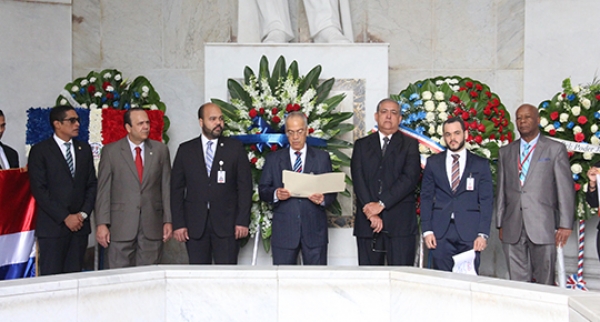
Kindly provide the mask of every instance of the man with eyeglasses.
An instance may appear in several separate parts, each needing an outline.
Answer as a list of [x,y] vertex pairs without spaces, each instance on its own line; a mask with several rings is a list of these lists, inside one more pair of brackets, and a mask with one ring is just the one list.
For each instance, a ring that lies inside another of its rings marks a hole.
[[302,112],[293,112],[288,114],[285,123],[286,135],[290,144],[288,148],[279,150],[267,156],[259,186],[260,199],[273,205],[272,233],[271,240],[274,265],[293,265],[297,264],[298,253],[302,252],[302,261],[304,265],[327,265],[328,225],[325,209],[336,199],[337,193],[320,194],[315,193],[306,198],[298,198],[292,197],[291,192],[283,187],[282,176],[282,171],[286,170],[304,173],[318,174],[332,172],[331,160],[327,152],[308,146],[306,142],[308,131],[307,117]]
[[33,146],[29,154],[28,165],[32,193],[37,204],[36,230],[39,252],[38,262],[39,266],[39,275],[46,275],[81,271],[83,267],[84,255],[87,248],[88,236],[91,232],[89,216],[93,210],[96,194],[97,182],[91,149],[88,143],[74,139],[79,135],[79,117],[72,106],[57,106],[51,110],[49,119],[54,131],[54,136]]
[[417,141],[399,132],[399,124],[402,119],[399,103],[391,99],[384,99],[379,102],[374,116],[378,126],[378,131],[355,142],[351,162],[351,170],[356,206],[354,233],[357,239],[359,265],[384,265],[387,258],[387,265],[404,266],[414,265],[417,228],[417,221],[415,199],[415,191],[421,172]]

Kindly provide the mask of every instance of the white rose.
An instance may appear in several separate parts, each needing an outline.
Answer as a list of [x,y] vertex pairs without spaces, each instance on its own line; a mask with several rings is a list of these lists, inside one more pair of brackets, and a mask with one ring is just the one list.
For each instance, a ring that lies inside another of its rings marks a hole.
[[158,107],[154,104],[153,103],[150,107],[151,110],[158,110]]
[[551,124],[549,125],[545,127],[544,126],[544,131],[547,132],[548,132],[555,129],[555,128],[553,124]]
[[487,158],[489,159],[491,157],[491,153],[490,150],[486,149],[483,149],[481,150],[482,152],[486,157]]
[[445,140],[440,140],[438,143],[442,146],[444,146],[445,148],[446,144]]
[[577,174],[581,173],[582,172],[582,168],[580,164],[575,163],[575,164],[572,165],[571,168],[572,173]]
[[121,79],[121,74],[116,74],[118,75],[115,75],[114,79],[117,81],[120,81]]
[[548,121],[545,117],[541,117],[540,120],[540,124],[542,127],[546,127],[548,125]]
[[94,103],[91,103],[90,105],[90,109],[97,109],[98,105]]
[[110,72],[105,73],[103,76],[106,80],[107,79],[111,78],[111,76]]
[[108,105],[107,104],[103,104],[102,107],[103,109],[108,108]]
[[589,109],[591,106],[591,101],[589,99],[585,98],[582,101],[581,99],[581,104],[585,109]]
[[561,123],[567,122],[569,117],[570,116],[566,113],[561,113],[559,119]]
[[571,111],[574,116],[579,116],[581,111],[581,110],[580,106],[576,106],[572,107]]
[[89,83],[87,79],[83,79],[80,83],[81,86],[85,86],[89,84],[87,83]]
[[560,127],[555,130],[558,132],[563,132],[566,130],[562,127]]
[[79,89],[79,87],[75,85],[71,88],[72,93],[73,92],[77,92]]
[[580,86],[576,85],[571,87],[573,88],[572,89],[574,93],[579,93],[580,89]]
[[452,90],[456,92],[457,91],[459,91],[460,87],[457,85],[453,85],[451,88]]
[[561,102],[562,100],[563,102],[563,98],[561,93],[559,96],[558,94],[557,101]]
[[142,92],[149,92],[149,88],[147,86],[143,86],[142,88]]
[[596,133],[598,130],[598,125],[594,124],[590,127],[590,129],[592,133]]
[[433,122],[435,119],[435,114],[432,112],[427,112],[426,116],[426,120],[429,122]]
[[435,126],[431,125],[430,124],[428,131],[428,132],[430,135],[434,135],[436,132]]
[[424,105],[426,111],[431,112],[435,110],[435,105],[433,101],[426,101]]
[[438,112],[443,112],[447,111],[447,106],[446,102],[443,101],[439,103],[437,109]]
[[444,81],[440,80],[438,80],[434,83],[438,86],[444,83]]
[[94,95],[96,97],[102,97],[102,93],[100,92],[95,92]]
[[438,114],[439,119],[443,121],[446,121],[448,118],[448,114],[446,112],[442,112]]
[[455,85],[453,84],[458,84],[458,80],[456,79],[450,79],[449,83]]
[[583,158],[586,160],[591,160],[593,157],[593,153],[589,152],[584,152],[583,154]]
[[573,133],[575,134],[580,133],[582,132],[582,128],[579,126],[575,126],[573,129]]
[[60,104],[61,105],[66,105],[67,104],[67,100],[65,99],[61,99]]
[[436,91],[434,95],[434,98],[439,101],[445,100],[444,99],[445,96],[444,93],[440,91]]
[[429,91],[424,91],[421,95],[422,99],[425,100],[431,100],[432,97],[432,93]]
[[425,146],[421,144],[419,144],[419,150],[420,154],[425,154],[429,152],[429,149]]
[[146,98],[148,96],[148,92],[144,92],[140,95],[144,98]]
[[437,133],[439,136],[443,136],[443,129],[442,125],[438,125],[437,129]]
[[114,87],[112,86],[107,86],[106,89],[107,92],[111,92],[114,91]]
[[592,135],[590,140],[592,145],[600,145],[600,139],[598,138],[594,135]]

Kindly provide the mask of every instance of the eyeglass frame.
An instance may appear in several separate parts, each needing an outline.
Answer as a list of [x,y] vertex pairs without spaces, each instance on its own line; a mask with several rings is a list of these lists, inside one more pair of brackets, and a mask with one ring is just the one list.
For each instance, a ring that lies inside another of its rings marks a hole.
[[70,118],[67,118],[60,120],[61,123],[65,121],[69,121],[71,124],[80,123],[80,118],[78,117],[74,117]]

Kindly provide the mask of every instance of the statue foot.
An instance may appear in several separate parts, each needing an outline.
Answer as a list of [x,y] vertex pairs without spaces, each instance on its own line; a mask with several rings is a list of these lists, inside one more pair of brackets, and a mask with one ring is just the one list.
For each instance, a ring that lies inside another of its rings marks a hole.
[[313,39],[315,43],[353,43],[342,34],[340,30],[332,26],[330,26],[320,31]]
[[280,30],[271,30],[263,40],[262,43],[288,43],[290,39],[288,35],[284,32]]

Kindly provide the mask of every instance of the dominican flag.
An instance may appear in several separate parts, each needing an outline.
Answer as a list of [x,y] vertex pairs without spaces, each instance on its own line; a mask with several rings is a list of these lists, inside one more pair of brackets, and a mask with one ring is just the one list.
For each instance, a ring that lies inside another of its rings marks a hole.
[[0,205],[2,205],[0,212],[0,280],[12,279],[26,277],[35,277],[35,236],[34,236],[36,205],[30,190],[29,176],[27,172],[22,169],[0,170]]

